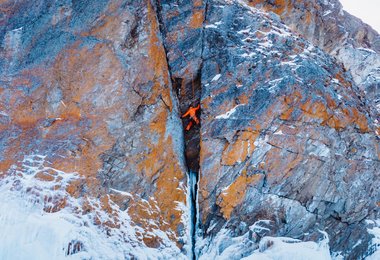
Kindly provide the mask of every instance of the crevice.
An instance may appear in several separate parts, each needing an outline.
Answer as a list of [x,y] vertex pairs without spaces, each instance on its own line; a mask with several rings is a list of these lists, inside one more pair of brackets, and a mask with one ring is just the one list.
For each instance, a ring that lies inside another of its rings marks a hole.
[[[197,124],[196,120],[195,120],[189,116],[185,117],[182,117],[182,121],[184,132],[184,138],[185,150],[184,148],[186,162],[189,174],[189,186],[190,206],[191,228],[191,259],[197,259],[195,249],[197,233],[197,224],[198,220],[197,217],[198,213],[197,200],[199,172],[200,146],[200,123]],[[201,90],[201,76],[199,70],[195,77],[189,81],[182,78],[173,78],[173,87],[179,101],[179,109],[182,116],[192,108],[196,108],[200,104]],[[201,109],[198,109],[195,114],[196,118],[200,120]]]
[[162,95],[159,95],[160,99],[168,110],[170,110],[171,109],[169,105],[169,103],[168,105],[164,99],[163,99]]
[[[169,52],[168,48],[165,43],[165,39],[168,31],[166,27],[166,23],[160,0],[153,0],[159,25],[159,32],[162,38],[168,70],[169,76],[171,80],[172,92],[176,96],[178,103],[179,117],[181,117],[184,134],[184,155],[188,172],[188,191],[190,223],[190,252],[187,252],[190,259],[198,259],[195,249],[197,233],[198,213],[197,201],[198,185],[200,162],[200,147],[201,111],[200,104],[202,91],[201,86],[202,57],[203,53],[203,40],[202,41],[202,50],[201,61],[198,68],[187,70],[186,75],[178,75],[173,69],[167,56]],[[205,34],[202,27],[201,35],[202,40]],[[183,59],[188,63],[190,62],[182,55]],[[190,109],[196,113],[188,113]],[[161,96],[160,99],[167,105]],[[176,50],[181,53],[181,50]],[[183,115],[188,114],[187,117]]]
[[[182,117],[182,121],[184,129],[185,149],[185,154],[188,170],[194,172],[198,172],[199,170],[200,137],[200,123],[197,124],[194,119],[189,116],[185,116],[187,117]],[[183,115],[192,108],[196,108],[200,104],[201,88],[200,73],[198,72],[196,76],[191,81],[187,81],[184,79],[177,79],[179,78],[173,80],[173,87],[175,92],[178,93],[179,108],[181,115]],[[201,113],[199,108],[195,115],[197,119],[200,119]],[[190,125],[192,126],[188,129],[185,129]]]

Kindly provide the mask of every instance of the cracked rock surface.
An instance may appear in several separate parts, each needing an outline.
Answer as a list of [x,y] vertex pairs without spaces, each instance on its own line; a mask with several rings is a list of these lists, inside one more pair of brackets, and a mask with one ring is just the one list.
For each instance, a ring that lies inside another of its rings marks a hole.
[[380,91],[380,36],[375,30],[358,18],[344,11],[341,3],[337,0],[312,0],[308,1],[288,0],[276,0],[272,1],[254,0],[245,0],[249,5],[279,15],[282,21],[294,31],[300,34],[315,45],[319,47],[331,55],[337,58],[351,74],[355,83],[366,92],[366,96],[370,103],[378,105],[377,110],[380,111],[380,99],[379,95]]
[[[136,233],[139,243],[151,248],[159,248],[166,244],[175,250],[170,251],[173,255],[180,254],[189,239],[187,232],[186,211],[186,167],[183,151],[183,137],[177,99],[172,87],[157,15],[154,4],[149,1],[40,1],[1,1],[0,32],[1,45],[0,52],[0,136],[0,170],[5,176],[14,165],[20,165],[24,157],[33,154],[43,155],[53,168],[66,172],[77,172],[85,179],[68,191],[71,195],[79,199],[93,196],[102,199],[103,211],[108,211],[105,201],[111,200],[129,214],[131,223],[143,229]],[[107,218],[97,221],[100,226],[113,229],[113,221]],[[127,243],[132,243],[128,237],[123,237]]]
[[[49,1],[4,0],[0,5],[0,190],[16,178],[10,189],[16,193],[21,190],[18,178],[28,175],[37,180],[36,186],[24,190],[28,196],[41,196],[45,183],[57,182],[43,199],[49,206],[45,213],[71,212],[86,221],[82,226],[92,226],[110,242],[117,259],[177,259],[226,257],[237,259],[270,250],[278,237],[286,238],[289,244],[305,242],[325,243],[329,255],[361,260],[375,252],[378,246],[371,229],[380,227],[380,141],[379,115],[380,41],[378,33],[345,12],[338,1],[258,0],[183,0]],[[201,103],[200,124],[184,132],[188,119],[181,119],[182,113]],[[70,238],[65,253],[90,253],[91,240],[74,241]],[[80,177],[64,186],[61,182],[70,172]],[[61,189],[66,198],[55,201],[53,191]]]
[[[207,245],[213,245],[213,238],[223,229],[229,229],[235,237],[249,232],[249,227],[259,220],[270,220],[273,226],[270,236],[287,236],[304,240],[319,240],[319,230],[325,230],[330,238],[330,251],[340,252],[347,258],[359,258],[364,256],[371,245],[371,238],[366,231],[366,220],[378,218],[379,184],[379,140],[376,131],[375,118],[365,104],[364,97],[349,74],[331,57],[301,38],[293,34],[274,17],[235,3],[229,4],[224,1],[208,1],[209,7],[206,17],[202,75],[202,114],[199,204],[202,235],[208,242],[199,247],[200,256],[212,250]],[[220,253],[232,243],[227,239],[221,245]]]

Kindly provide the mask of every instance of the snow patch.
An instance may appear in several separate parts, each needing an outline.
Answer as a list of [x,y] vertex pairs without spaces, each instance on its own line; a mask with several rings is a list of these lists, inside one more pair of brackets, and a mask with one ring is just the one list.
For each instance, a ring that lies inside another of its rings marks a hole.
[[330,10],[326,11],[323,13],[323,16],[326,16],[332,13],[332,11]]
[[248,29],[241,30],[236,33],[240,34],[245,34],[249,33],[251,29],[250,28],[246,28]]
[[244,106],[244,104],[240,104],[236,106],[227,112],[221,115],[214,117],[217,119],[227,119],[231,117],[231,115],[235,113],[237,108],[241,106]]
[[377,54],[376,51],[372,50],[373,49],[364,48],[360,47],[362,48],[358,48],[358,50],[371,53],[376,54]]
[[219,28],[214,24],[208,24],[210,25],[206,25],[205,28]]
[[252,57],[257,53],[254,52],[250,52],[252,53],[247,54],[249,53],[245,53],[241,55],[241,57],[246,58],[247,57],[251,58]]
[[365,221],[368,223],[366,224],[371,224],[373,227],[369,229],[368,228],[368,233],[374,236],[374,237],[372,240],[372,247],[374,251],[375,252],[366,258],[368,260],[376,260],[380,259],[380,219],[376,220],[371,220]]
[[218,74],[216,75],[215,75],[211,81],[214,82],[212,81],[216,81],[220,79],[221,75],[222,74]]
[[274,135],[283,135],[285,134],[281,131],[283,130],[280,130],[276,132],[275,131]]

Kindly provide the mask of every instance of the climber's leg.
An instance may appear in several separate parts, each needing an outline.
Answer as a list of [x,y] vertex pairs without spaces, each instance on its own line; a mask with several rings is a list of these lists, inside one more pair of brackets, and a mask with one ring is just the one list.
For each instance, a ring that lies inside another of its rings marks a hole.
[[186,131],[189,131],[191,128],[193,124],[193,121],[190,121],[186,127]]

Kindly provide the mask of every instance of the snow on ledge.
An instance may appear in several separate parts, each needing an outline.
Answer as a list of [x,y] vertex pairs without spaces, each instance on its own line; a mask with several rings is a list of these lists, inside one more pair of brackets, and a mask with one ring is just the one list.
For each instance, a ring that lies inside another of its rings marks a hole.
[[241,106],[244,106],[244,104],[239,104],[229,111],[221,115],[215,117],[215,119],[227,119],[231,117],[231,115],[235,113],[237,108]]
[[219,79],[221,76],[221,74],[216,74],[218,75],[215,75],[211,81],[213,82],[214,81],[220,80]]

